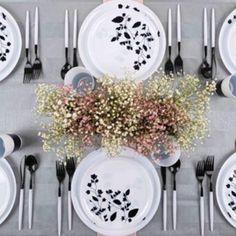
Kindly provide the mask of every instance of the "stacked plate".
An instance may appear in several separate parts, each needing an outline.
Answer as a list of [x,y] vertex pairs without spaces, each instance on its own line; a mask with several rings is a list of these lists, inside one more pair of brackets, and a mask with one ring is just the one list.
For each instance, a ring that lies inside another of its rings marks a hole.
[[20,57],[22,44],[21,34],[18,25],[12,15],[5,9],[1,7],[0,8],[0,81],[2,80],[10,74],[15,67]]
[[0,224],[3,223],[6,218],[7,218],[11,211],[15,202],[16,196],[16,192],[17,190],[15,177],[13,172],[12,169],[9,164],[5,159],[1,159],[0,162]]
[[219,48],[220,54],[224,64],[228,71],[232,74],[236,72],[236,23],[236,9],[235,9],[227,16],[222,26],[219,37]]
[[166,45],[166,41],[165,32],[159,18],[147,7],[140,3],[130,0],[115,0],[104,3],[96,8],[87,16],[82,25],[79,35],[79,50],[82,61],[86,68],[96,77],[100,77],[105,74],[109,74],[121,79],[128,76],[138,81],[147,79],[159,66],[164,56]]
[[218,175],[216,185],[216,195],[218,204],[221,211],[224,216],[228,222],[236,228],[236,153],[232,154],[223,165]]
[[85,224],[94,231],[104,235],[116,236],[127,235],[136,232],[148,224],[153,217],[158,207],[160,201],[161,191],[160,181],[156,171],[152,164],[148,159],[129,148],[124,147],[117,157],[109,157],[104,149],[100,149],[89,154],[80,164],[77,168],[72,183],[72,199],[74,207],[78,215]]

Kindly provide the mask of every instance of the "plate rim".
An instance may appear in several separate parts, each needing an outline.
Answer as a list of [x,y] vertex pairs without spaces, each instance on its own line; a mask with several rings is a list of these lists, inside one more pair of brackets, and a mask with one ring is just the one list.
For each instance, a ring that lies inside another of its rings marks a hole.
[[226,220],[227,221],[235,228],[236,228],[236,218],[234,223],[229,217],[223,206],[220,203],[220,178],[222,177],[223,173],[223,172],[227,166],[230,161],[231,163],[232,159],[235,159],[236,161],[235,156],[236,158],[236,152],[232,154],[225,160],[225,161],[221,167],[218,173],[216,181],[216,188],[215,186],[216,192],[216,198],[218,206],[221,212]]
[[[146,162],[145,165],[149,169],[150,173],[151,179],[155,180],[154,194],[156,194],[156,195],[153,199],[153,204],[145,220],[141,222],[142,224],[139,223],[138,228],[137,226],[133,226],[128,229],[129,230],[123,231],[119,230],[119,231],[114,232],[114,230],[109,230],[99,227],[92,223],[91,219],[85,216],[85,213],[83,209],[79,206],[78,201],[74,192],[78,187],[76,189],[75,183],[76,185],[76,177],[79,173],[79,165],[77,168],[73,178],[72,183],[71,193],[72,201],[75,211],[83,223],[92,230],[96,232],[100,233],[104,235],[111,235],[115,236],[128,235],[138,231],[143,228],[152,220],[158,209],[160,203],[161,197],[161,187],[160,178],[158,173],[151,161],[146,157],[132,149],[131,148],[122,146],[121,152],[122,154],[121,155],[127,157],[127,155],[123,155],[123,153],[128,151],[129,153],[128,155],[134,160],[138,158],[142,159],[142,162]],[[94,158],[93,155],[98,152],[102,152],[107,153],[106,149],[104,148],[100,148],[90,153],[80,162],[80,165],[84,163],[92,158]],[[130,156],[130,152],[131,152],[136,155]],[[86,158],[88,157],[89,159]]]
[[[226,60],[230,60],[230,56],[228,55],[229,58],[228,59],[224,56],[225,54],[224,55],[223,45],[224,37],[223,33],[225,32],[228,19],[231,15],[236,14],[236,8],[230,12],[226,17],[224,20],[220,29],[218,44],[220,55],[220,56],[225,67],[228,71],[228,72],[232,74],[236,72],[236,62],[235,64],[235,68],[234,68],[230,65],[226,63]],[[228,47],[227,45],[224,47]],[[233,65],[232,61],[231,62]]]
[[9,64],[12,66],[9,66],[9,65],[2,71],[0,71],[0,81],[1,81],[7,78],[10,74],[15,68],[17,64],[19,61],[21,55],[22,47],[22,37],[21,32],[19,26],[17,22],[13,16],[8,10],[1,6],[0,7],[0,11],[3,11],[6,15],[7,13],[7,17],[9,17],[11,22],[12,22],[14,29],[15,27],[15,32],[17,36],[16,42],[17,40],[19,44],[17,48],[16,46],[16,51],[15,55],[12,60],[14,63]]
[[[167,42],[166,41],[166,34],[162,23],[160,19],[154,11],[153,11],[147,6],[143,4],[133,0],[122,0],[122,3],[128,2],[130,4],[134,4],[135,6],[139,6],[143,8],[146,12],[148,12],[158,27],[158,30],[161,32],[162,36],[161,40],[159,40],[163,45],[160,44],[159,50],[160,50],[158,58],[146,74],[146,76],[139,76],[137,77],[133,76],[132,79],[138,82],[143,81],[147,79],[155,73],[158,69],[160,67],[165,55]],[[112,1],[108,1],[100,5],[93,9],[89,13],[84,20],[80,28],[79,33],[78,42],[78,46],[80,54],[81,59],[85,67],[90,71],[92,75],[96,77],[100,77],[104,75],[101,71],[93,66],[87,65],[90,64],[84,61],[88,60],[83,59],[86,57],[83,49],[83,38],[82,36],[85,32],[88,24],[91,20],[93,15],[98,11],[104,7],[111,5],[115,5],[121,2],[121,0],[114,0]],[[94,69],[90,68],[94,67]],[[107,73],[110,74],[112,73]]]
[[8,202],[9,208],[5,209],[5,210],[0,218],[0,225],[5,221],[11,212],[15,203],[17,192],[17,187],[15,175],[11,166],[8,161],[4,158],[3,157],[0,161],[0,164],[1,166],[3,162],[6,168],[7,168],[10,175],[11,176],[7,176],[11,178],[12,178],[13,186],[10,186],[10,189],[12,189],[12,200],[9,204],[9,199]]

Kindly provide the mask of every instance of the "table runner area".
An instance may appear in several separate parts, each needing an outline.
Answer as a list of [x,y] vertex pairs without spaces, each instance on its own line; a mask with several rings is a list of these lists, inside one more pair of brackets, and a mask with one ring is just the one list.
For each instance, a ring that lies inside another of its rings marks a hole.
[[[9,159],[13,167],[19,166],[21,157],[28,152],[40,156],[40,167],[35,178],[37,183],[35,193],[34,223],[33,230],[27,230],[27,217],[25,221],[25,230],[19,232],[17,228],[18,222],[18,210],[16,206],[8,219],[0,228],[0,236],[13,236],[17,235],[26,236],[57,236],[56,196],[57,192],[57,180],[55,176],[55,154],[42,152],[40,137],[36,136],[40,128],[37,115],[32,111],[35,103],[35,84],[23,84],[24,51],[22,51],[20,62],[11,75],[5,80],[0,83],[0,132],[5,133],[19,133],[23,138],[25,146],[18,152],[12,154]],[[236,117],[235,100],[215,96],[211,103],[210,121],[211,138],[204,140],[203,144],[198,146],[195,151],[183,156],[183,162],[181,170],[178,176],[178,226],[177,231],[172,231],[171,209],[171,184],[170,173],[168,173],[168,220],[168,231],[162,231],[162,203],[160,205],[157,213],[149,225],[139,232],[137,236],[180,236],[184,235],[199,236],[199,211],[198,190],[194,167],[199,159],[209,154],[215,154],[215,165],[218,169],[224,160],[234,151],[234,144],[236,136]],[[40,52],[44,67],[43,77],[37,82],[56,83],[62,83],[59,72],[64,60],[64,10],[69,8],[71,33],[73,24],[73,9],[78,8],[79,26],[91,10],[100,4],[100,0],[38,0],[3,0],[0,4],[12,13],[19,24],[24,39],[24,31],[25,13],[27,9],[31,10],[31,19],[33,23],[33,14],[35,6],[39,6],[40,12],[40,33],[41,47]],[[235,1],[228,0],[224,1],[213,0],[209,1],[190,0],[184,1],[171,1],[145,0],[145,4],[157,14],[166,29],[167,25],[167,11],[170,6],[173,10],[173,19],[176,23],[176,2],[181,3],[182,11],[182,29],[183,45],[182,52],[186,73],[196,73],[202,58],[202,17],[203,7],[215,7],[216,15],[217,37],[222,23],[225,18],[236,6]],[[215,202],[215,230],[211,233],[208,229],[208,213],[206,209],[205,236],[236,236],[236,230],[225,221]],[[73,231],[69,232],[67,228],[67,219],[65,214],[63,220],[63,236],[95,236],[94,232],[87,228],[74,213],[73,222]],[[228,75],[221,61],[217,47],[218,74],[217,79],[223,79]],[[176,46],[176,27],[173,27],[173,41]],[[208,206],[208,197],[205,199],[205,210]],[[64,212],[68,211],[64,203]],[[29,209],[26,204],[25,213]],[[65,193],[65,202],[67,196]]]

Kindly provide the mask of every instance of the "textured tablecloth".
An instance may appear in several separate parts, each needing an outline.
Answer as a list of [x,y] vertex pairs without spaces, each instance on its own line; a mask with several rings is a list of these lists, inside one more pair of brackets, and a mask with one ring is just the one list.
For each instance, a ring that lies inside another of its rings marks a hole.
[[[55,156],[52,152],[47,154],[42,151],[40,139],[36,136],[39,129],[38,118],[33,110],[35,103],[35,85],[31,84],[22,85],[24,60],[23,54],[15,70],[7,79],[0,83],[0,132],[7,133],[18,133],[22,135],[24,142],[24,148],[8,157],[14,169],[18,169],[20,160],[24,154],[36,154],[40,159],[40,167],[36,175],[36,186],[33,230],[27,230],[27,203],[25,207],[24,231],[18,232],[17,228],[18,222],[18,207],[15,207],[5,223],[0,226],[0,236],[30,235],[45,236],[57,236],[57,181],[55,175]],[[214,154],[216,158],[216,167],[219,168],[224,160],[234,151],[234,144],[236,136],[236,102],[232,100],[215,96],[212,100],[212,110],[209,115],[211,122],[211,137],[207,139],[191,153],[182,155],[182,167],[177,176],[178,182],[178,216],[177,231],[172,231],[171,208],[171,177],[168,172],[168,232],[162,232],[162,205],[149,225],[139,232],[138,236],[177,236],[188,235],[195,236],[199,235],[199,217],[198,188],[194,168],[198,160],[209,154]],[[29,8],[33,21],[34,7],[38,4],[40,12],[40,26],[41,56],[44,68],[44,74],[40,82],[55,83],[61,83],[59,72],[64,60],[64,52],[63,48],[64,42],[64,9],[69,8],[71,24],[73,19],[72,10],[77,7],[79,15],[79,25],[93,8],[100,4],[99,0],[5,0],[1,0],[0,4],[11,12],[17,20],[24,36],[25,11]],[[236,7],[236,1],[213,1],[187,0],[180,2],[182,6],[182,25],[184,66],[187,72],[196,73],[202,57],[202,13],[203,7],[215,7],[216,12],[217,29],[218,33],[224,18]],[[205,203],[205,236],[236,236],[236,230],[226,222],[215,203],[215,233],[209,233],[207,202],[206,198]],[[92,236],[96,234],[88,229],[74,213],[73,231],[69,232],[67,228],[66,207],[67,200],[65,195],[64,203],[63,235]],[[176,1],[145,0],[145,4],[153,10],[160,18],[165,28],[167,24],[167,10],[170,6],[175,14]],[[217,51],[218,63],[218,78],[224,78],[227,74]],[[176,42],[176,28],[174,28],[174,38],[172,42]]]

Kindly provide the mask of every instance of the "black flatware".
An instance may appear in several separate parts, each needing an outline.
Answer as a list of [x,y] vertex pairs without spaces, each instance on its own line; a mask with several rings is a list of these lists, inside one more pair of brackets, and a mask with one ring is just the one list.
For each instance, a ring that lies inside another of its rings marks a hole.
[[181,166],[181,162],[179,159],[175,164],[169,167],[170,172],[172,173],[173,179],[173,229],[176,230],[177,220],[177,196],[176,179],[176,175],[179,170]]
[[76,169],[76,164],[74,158],[66,158],[66,170],[69,177],[68,190],[68,229],[71,230],[72,230],[72,209],[71,192],[71,184],[74,173]]
[[181,55],[181,15],[180,6],[178,3],[177,8],[177,49],[178,47],[177,54],[178,52],[176,59],[175,57],[174,64],[175,72],[177,76],[182,76],[183,74],[183,61]]
[[25,164],[28,169],[29,173],[30,171],[30,176],[29,193],[29,200],[28,217],[28,226],[30,230],[32,227],[33,205],[33,176],[36,171],[38,168],[38,162],[35,156],[31,155],[27,155],[25,160]]
[[166,231],[167,227],[167,196],[166,181],[166,167],[161,167],[162,184],[163,198],[163,230]]
[[212,75],[212,69],[210,65],[207,60],[208,48],[208,29],[207,24],[208,26],[207,19],[207,10],[208,9],[204,8],[203,17],[203,32],[204,50],[204,55],[203,60],[199,68],[199,73],[203,78],[207,79],[211,79]]
[[199,161],[197,165],[196,172],[196,177],[199,183],[200,187],[200,224],[201,232],[201,236],[204,236],[204,196],[203,187],[203,183],[205,172],[205,162],[203,161]]
[[39,18],[38,7],[36,7],[35,12],[35,20],[34,37],[34,45],[35,55],[35,59],[33,65],[33,74],[34,79],[38,79],[40,76],[42,69],[42,65],[41,61],[39,57],[39,51],[38,53],[39,47]]
[[211,71],[212,75],[211,79],[215,79],[217,72],[217,66],[215,54],[215,10],[213,7],[211,10]]
[[213,185],[212,178],[214,170],[214,156],[208,156],[205,162],[205,171],[207,176],[209,180],[209,208],[210,226],[210,230],[213,231],[214,225],[213,227],[214,217],[214,208],[213,191]]
[[69,21],[68,10],[66,10],[65,13],[65,63],[62,68],[61,71],[61,78],[64,79],[66,74],[72,67],[69,62],[68,54],[69,40]]
[[166,75],[170,76],[174,74],[174,67],[173,63],[171,59],[172,42],[172,19],[171,10],[169,7],[168,12],[168,57],[164,67],[165,73]]
[[26,26],[25,33],[25,49],[26,63],[24,68],[24,72],[23,83],[29,83],[33,78],[33,67],[30,60],[29,42],[30,34],[29,32],[30,26],[29,27],[30,22],[29,15],[29,11],[26,11],[26,23],[25,28]]
[[56,173],[59,184],[58,189],[58,236],[62,235],[61,234],[62,217],[62,195],[61,186],[63,181],[64,181],[66,173],[64,163],[62,161],[58,161],[57,159],[56,164]]
[[25,156],[21,159],[20,168],[20,190],[19,203],[19,207],[18,224],[18,230],[20,231],[22,228],[23,217],[24,201],[24,197],[25,181],[25,175],[26,169],[25,160],[26,156]]
[[77,38],[78,40],[77,29],[77,9],[75,9],[74,12],[74,18],[73,33],[73,65],[72,63],[73,67],[77,67],[78,66],[77,53],[77,40],[78,42]]

